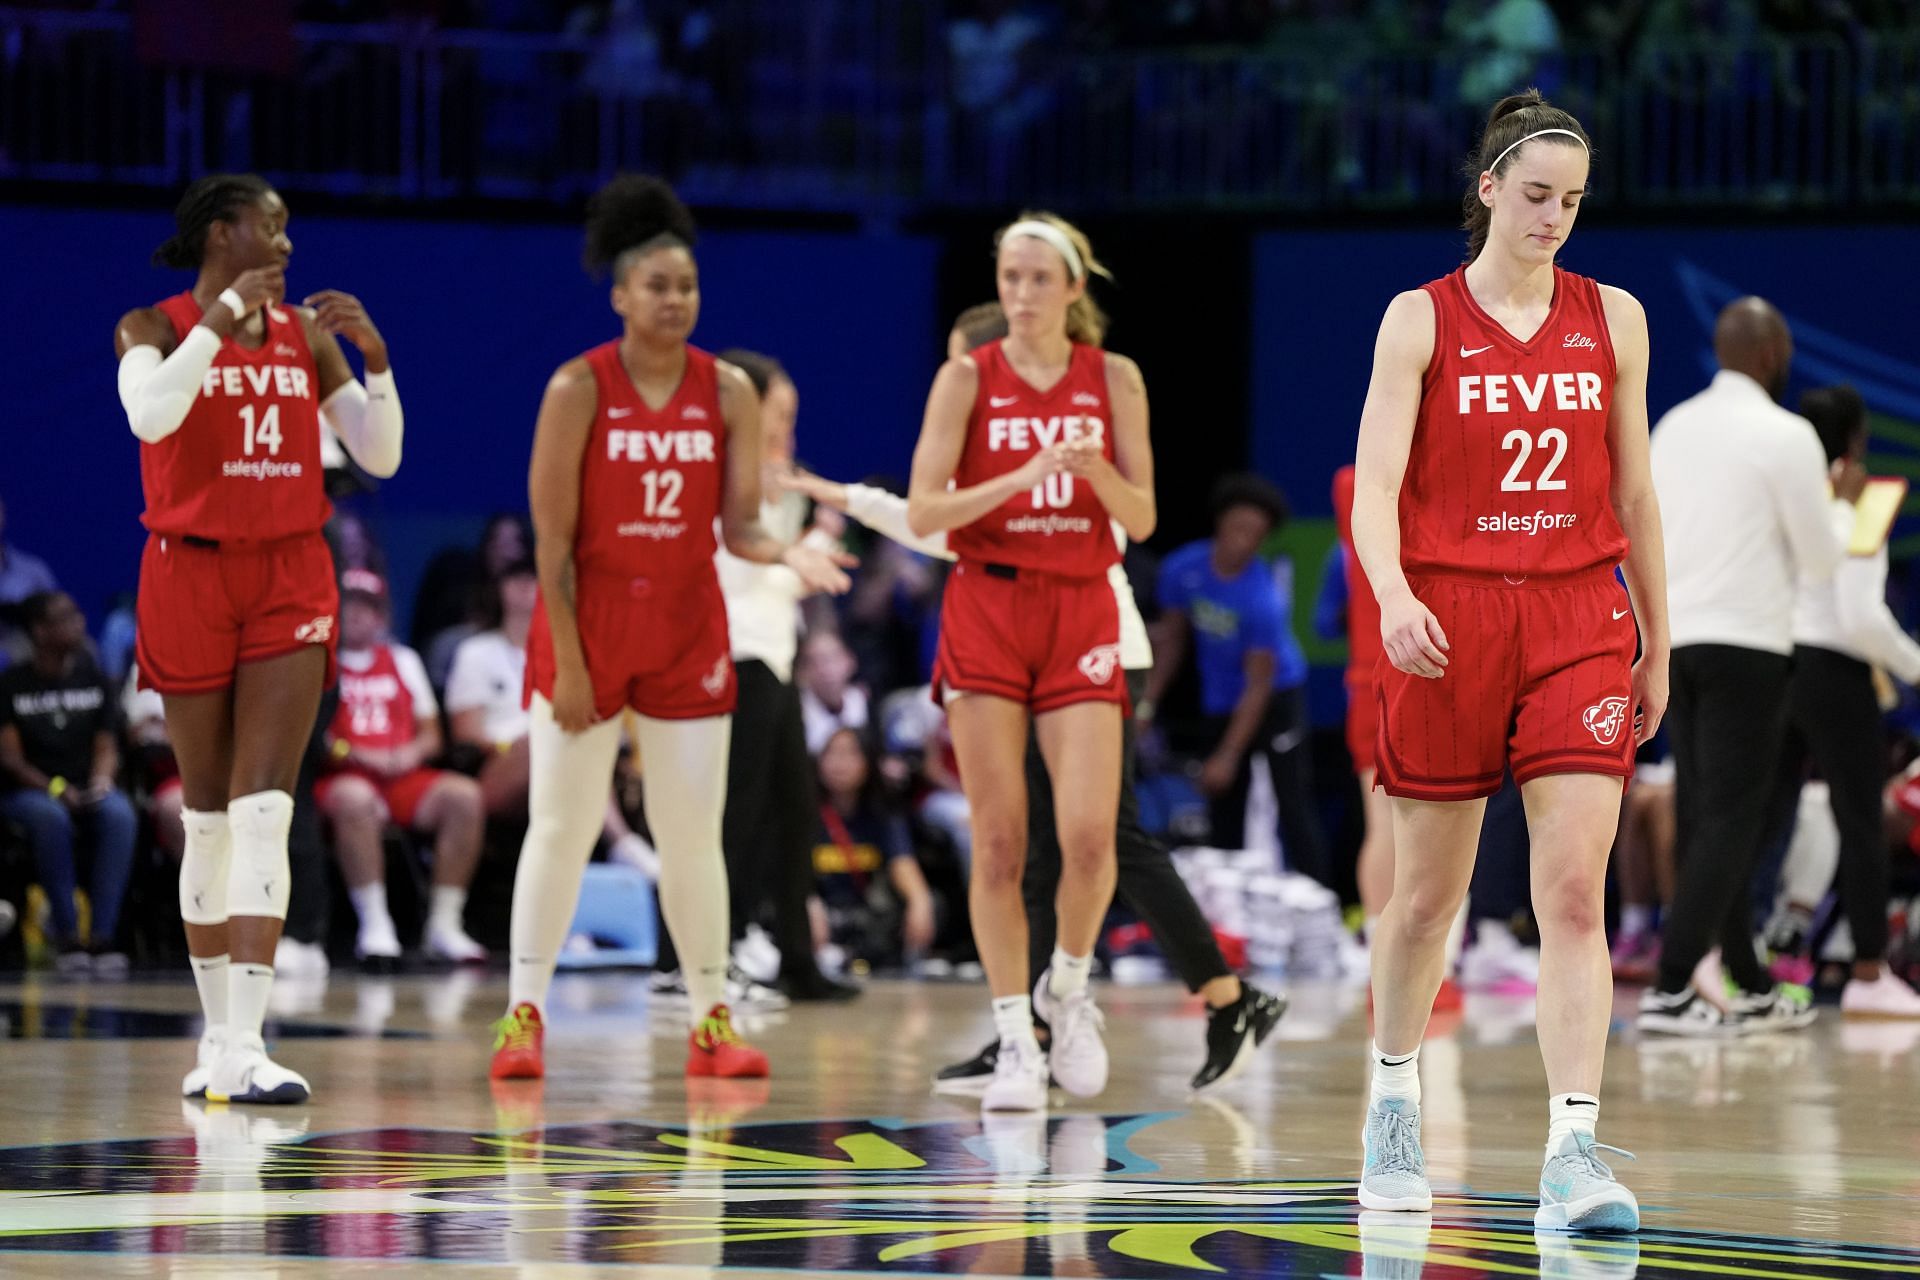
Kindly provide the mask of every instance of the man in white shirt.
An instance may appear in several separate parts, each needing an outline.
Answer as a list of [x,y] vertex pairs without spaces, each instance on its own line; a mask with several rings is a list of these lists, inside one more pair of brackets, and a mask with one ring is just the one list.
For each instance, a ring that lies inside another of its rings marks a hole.
[[[1641,1030],[1674,1034],[1723,1034],[1731,1024],[1794,1028],[1812,1022],[1811,1006],[1774,983],[1754,951],[1749,890],[1763,834],[1769,790],[1786,734],[1794,603],[1801,587],[1828,580],[1843,559],[1865,473],[1856,465],[1835,467],[1831,476],[1819,439],[1807,421],[1779,406],[1793,354],[1785,319],[1768,302],[1751,296],[1729,304],[1718,317],[1713,341],[1720,371],[1707,389],[1670,410],[1653,431],[1650,458],[1666,539],[1672,638],[1670,725],[1676,770],[1677,884],[1665,926],[1658,980],[1639,1006]],[[1694,969],[1715,944],[1739,993],[1725,1013],[1689,987]]]

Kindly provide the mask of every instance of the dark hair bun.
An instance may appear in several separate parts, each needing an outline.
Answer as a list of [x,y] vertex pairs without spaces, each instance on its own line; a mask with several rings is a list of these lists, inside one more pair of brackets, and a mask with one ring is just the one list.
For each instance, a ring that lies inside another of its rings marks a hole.
[[608,271],[622,254],[667,236],[691,249],[697,235],[693,216],[665,181],[648,175],[620,174],[599,190],[588,202],[584,264],[595,275]]

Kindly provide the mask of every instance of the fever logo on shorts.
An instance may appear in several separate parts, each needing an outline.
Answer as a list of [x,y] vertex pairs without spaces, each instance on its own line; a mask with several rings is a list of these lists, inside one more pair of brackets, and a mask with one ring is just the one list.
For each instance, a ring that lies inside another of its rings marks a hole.
[[1612,746],[1617,740],[1625,723],[1628,700],[1623,697],[1607,697],[1583,712],[1583,723],[1602,746]]
[[1105,685],[1110,681],[1119,662],[1119,644],[1109,644],[1095,647],[1078,660],[1078,668],[1094,685]]
[[311,644],[325,644],[331,636],[334,620],[331,615],[322,615],[296,628],[294,637],[297,642]]
[[716,661],[713,669],[701,679],[701,687],[711,699],[720,697],[725,688],[731,659],[724,655]]

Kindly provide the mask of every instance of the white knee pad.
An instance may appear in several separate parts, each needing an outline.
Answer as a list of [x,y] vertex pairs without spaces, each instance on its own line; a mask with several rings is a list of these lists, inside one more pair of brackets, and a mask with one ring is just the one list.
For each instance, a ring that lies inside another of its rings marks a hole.
[[228,918],[229,874],[231,851],[228,813],[224,811],[200,812],[183,809],[181,814],[185,832],[185,843],[180,866],[179,897],[181,917],[185,923],[206,926],[224,924]]
[[292,797],[283,791],[269,791],[233,799],[228,810],[232,852],[232,866],[228,884],[227,907],[229,916],[285,919],[290,893],[288,839],[293,809]]

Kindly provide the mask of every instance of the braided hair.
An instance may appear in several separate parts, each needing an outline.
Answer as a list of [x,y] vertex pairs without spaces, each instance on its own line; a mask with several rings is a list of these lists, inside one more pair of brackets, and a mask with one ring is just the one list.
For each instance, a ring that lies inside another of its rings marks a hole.
[[611,271],[617,280],[641,253],[668,245],[691,249],[697,234],[693,217],[668,184],[652,176],[621,173],[591,197],[587,209],[584,266],[596,278]]
[[152,262],[157,266],[181,269],[198,269],[203,263],[208,231],[215,221],[233,221],[243,207],[272,193],[273,187],[263,178],[254,174],[214,174],[198,179],[187,188],[175,209],[176,233],[153,251]]

